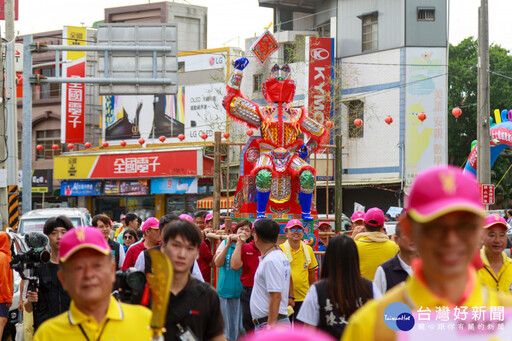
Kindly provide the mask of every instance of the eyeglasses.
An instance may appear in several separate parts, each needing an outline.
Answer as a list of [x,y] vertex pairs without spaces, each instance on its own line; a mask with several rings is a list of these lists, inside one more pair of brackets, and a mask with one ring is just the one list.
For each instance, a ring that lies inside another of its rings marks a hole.
[[134,237],[130,235],[127,235],[123,236],[123,239],[133,239]]
[[466,224],[462,223],[455,226],[445,226],[431,225],[423,226],[422,231],[425,236],[432,239],[439,240],[445,238],[448,232],[453,230],[457,235],[459,239],[463,240],[474,234],[474,232],[480,227],[476,224]]
[[289,230],[292,232],[303,232],[303,229],[301,228],[290,228]]
[[323,225],[325,226],[320,226],[319,229],[321,231],[329,231],[331,230],[331,226]]

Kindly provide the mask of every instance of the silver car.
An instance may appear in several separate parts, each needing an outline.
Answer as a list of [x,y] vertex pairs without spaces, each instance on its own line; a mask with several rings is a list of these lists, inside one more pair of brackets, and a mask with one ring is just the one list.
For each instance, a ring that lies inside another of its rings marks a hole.
[[91,226],[91,217],[87,209],[83,208],[50,208],[46,209],[39,209],[33,210],[22,215],[17,232],[22,235],[32,232],[43,232],[43,226],[48,218],[63,215],[69,218],[75,227],[78,226]]

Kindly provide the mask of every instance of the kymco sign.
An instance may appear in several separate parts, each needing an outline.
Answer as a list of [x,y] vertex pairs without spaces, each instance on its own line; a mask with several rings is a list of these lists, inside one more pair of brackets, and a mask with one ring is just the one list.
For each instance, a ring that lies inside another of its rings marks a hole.
[[307,70],[307,82],[308,86],[307,107],[310,117],[321,123],[331,119],[331,111],[332,67],[334,60],[334,40],[331,38],[326,38],[308,37],[306,46],[308,67]]

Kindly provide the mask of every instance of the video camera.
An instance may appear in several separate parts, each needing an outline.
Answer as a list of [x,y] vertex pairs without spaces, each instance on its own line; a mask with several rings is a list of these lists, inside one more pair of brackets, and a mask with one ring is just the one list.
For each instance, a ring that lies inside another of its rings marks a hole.
[[136,304],[140,304],[144,291],[146,284],[146,278],[144,273],[133,268],[130,268],[124,271],[116,271],[116,280],[114,286],[114,296],[118,299],[125,303]]
[[50,253],[46,250],[42,249],[48,244],[48,239],[46,235],[36,232],[32,232],[25,235],[25,242],[29,249],[28,251],[13,256],[10,264],[10,268],[17,271],[20,275],[21,278],[28,281],[27,291],[35,291],[39,286],[39,278],[34,276],[26,276],[25,270],[31,270],[40,267],[42,263],[47,263],[50,259]]

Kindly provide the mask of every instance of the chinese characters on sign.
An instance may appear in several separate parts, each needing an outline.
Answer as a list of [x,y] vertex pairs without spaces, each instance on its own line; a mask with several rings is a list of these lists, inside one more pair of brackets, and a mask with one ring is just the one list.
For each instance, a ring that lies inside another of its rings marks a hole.
[[495,202],[495,186],[491,184],[481,184],[481,192],[482,204],[494,204]]
[[152,172],[156,172],[157,166],[161,164],[157,162],[158,156],[153,156],[149,157],[136,157],[116,158],[114,162],[114,174],[125,174],[134,173],[132,174],[141,173],[148,173],[150,170],[150,166]]
[[268,59],[274,52],[278,50],[279,44],[273,35],[267,30],[253,43],[250,49],[260,64],[264,65]]

